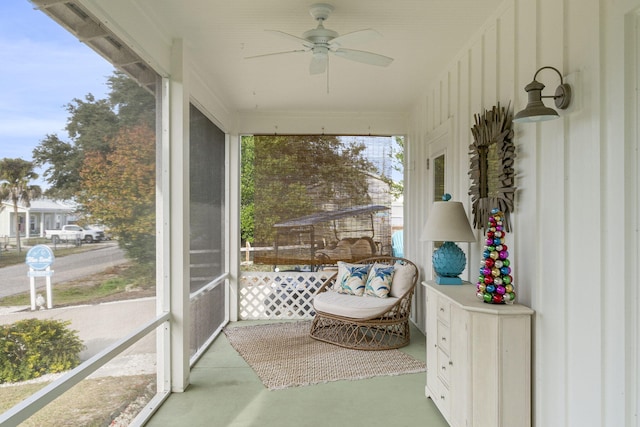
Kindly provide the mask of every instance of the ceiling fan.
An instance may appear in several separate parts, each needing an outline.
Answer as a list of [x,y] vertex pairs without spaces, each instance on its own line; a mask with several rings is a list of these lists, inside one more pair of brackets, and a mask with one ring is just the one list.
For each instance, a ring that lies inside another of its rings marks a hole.
[[323,74],[327,69],[329,53],[343,58],[362,63],[379,66],[387,66],[392,62],[393,58],[370,52],[358,50],[343,48],[343,44],[363,42],[376,38],[381,37],[380,33],[372,29],[364,29],[341,35],[334,31],[324,27],[323,23],[329,16],[334,9],[332,5],[323,3],[318,3],[310,6],[310,14],[318,23],[317,27],[306,32],[300,37],[276,30],[265,30],[302,44],[303,48],[289,51],[271,53],[247,57],[247,59],[284,54],[304,52],[312,52],[312,57],[309,69],[310,74]]

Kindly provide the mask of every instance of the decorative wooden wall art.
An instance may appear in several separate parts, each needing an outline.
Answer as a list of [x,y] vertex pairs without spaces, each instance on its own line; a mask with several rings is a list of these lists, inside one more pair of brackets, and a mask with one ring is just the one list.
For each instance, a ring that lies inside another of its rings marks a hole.
[[470,146],[470,167],[469,174],[472,181],[469,192],[471,198],[474,229],[485,229],[492,209],[497,208],[504,213],[503,225],[506,231],[511,231],[510,215],[514,207],[514,169],[515,147],[513,143],[512,114],[508,105],[506,109],[499,104],[490,110],[486,110],[481,114],[474,115],[475,124],[471,129],[474,141]]

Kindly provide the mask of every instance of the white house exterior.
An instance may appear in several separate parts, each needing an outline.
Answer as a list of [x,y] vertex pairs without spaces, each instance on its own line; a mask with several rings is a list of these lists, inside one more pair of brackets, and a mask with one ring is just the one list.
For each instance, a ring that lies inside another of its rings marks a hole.
[[[45,229],[58,229],[75,218],[74,212],[76,207],[73,204],[49,199],[38,199],[31,201],[30,207],[25,207],[23,203],[19,202],[18,207],[18,212],[20,232],[22,237],[43,237]],[[15,237],[16,235],[14,217],[14,207],[11,202],[5,201],[0,204],[0,236]]]
[[[189,382],[188,336],[183,327],[189,322],[186,266],[189,262],[188,144],[189,102],[194,102],[226,133],[229,163],[227,252],[231,320],[235,318],[240,259],[238,171],[241,135],[256,133],[281,133],[310,133],[359,134],[406,135],[406,160],[404,208],[405,256],[420,265],[423,279],[430,277],[430,245],[417,239],[429,211],[430,176],[425,159],[446,152],[447,170],[445,188],[469,208],[468,150],[474,114],[499,103],[521,109],[527,104],[524,87],[538,68],[549,64],[559,68],[574,91],[574,100],[558,121],[515,125],[517,192],[512,232],[507,236],[514,267],[518,302],[533,308],[532,407],[535,427],[576,426],[639,426],[640,393],[640,319],[638,312],[640,265],[639,223],[640,203],[638,136],[640,117],[638,90],[640,79],[640,0],[504,0],[450,63],[441,63],[439,77],[425,83],[405,112],[355,111],[236,111],[223,95],[227,81],[212,78],[204,57],[215,53],[191,50],[192,41],[165,30],[156,18],[167,19],[161,6],[148,13],[144,0],[78,0],[98,21],[134,49],[163,80],[159,92],[165,109],[162,118],[162,184],[158,188],[159,257],[163,260],[158,309],[172,312],[170,372],[164,371],[173,391],[184,391]],[[465,277],[473,282],[481,257],[482,243],[463,245],[469,261]],[[416,324],[425,324],[424,294],[417,293]],[[179,2],[189,12],[191,2]]]

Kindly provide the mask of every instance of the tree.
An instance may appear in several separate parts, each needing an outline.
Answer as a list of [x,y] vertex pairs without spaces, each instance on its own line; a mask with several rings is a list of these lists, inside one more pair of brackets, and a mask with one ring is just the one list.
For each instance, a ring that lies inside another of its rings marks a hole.
[[241,190],[241,208],[240,212],[241,218],[241,242],[254,243],[255,223],[254,217],[255,213],[255,180],[254,173],[255,169],[254,165],[255,155],[255,142],[253,136],[246,136],[242,138],[241,149],[241,169],[240,174],[241,180],[240,184]]
[[9,200],[13,203],[14,217],[14,227],[16,234],[16,241],[18,252],[21,252],[21,248],[18,209],[18,203],[22,202],[26,208],[30,207],[30,201],[41,196],[42,191],[39,185],[30,185],[29,182],[38,178],[38,174],[34,170],[34,163],[18,158],[17,159],[3,158],[0,162],[0,200]]
[[[395,136],[395,141],[398,147],[397,149],[393,149],[392,154],[394,161],[392,165],[393,169],[400,174],[404,174],[404,138],[399,136]],[[392,194],[397,198],[403,194],[403,180],[397,181],[390,179],[389,182],[391,189]]]
[[487,224],[486,239],[486,245],[484,246],[483,259],[481,262],[480,273],[476,286],[477,290],[476,295],[486,303],[497,304],[513,304],[516,295],[514,290],[513,279],[510,265],[508,248],[505,243],[506,233],[503,222],[504,218],[504,213],[495,207],[492,211]]
[[50,186],[46,193],[49,197],[75,200],[80,203],[80,210],[93,221],[105,223],[119,238],[119,242],[131,258],[143,263],[155,261],[155,235],[154,231],[155,211],[155,96],[121,72],[114,72],[107,83],[111,90],[107,99],[97,99],[90,93],[82,99],[74,99],[66,107],[69,114],[66,129],[70,140],[64,142],[56,134],[48,135],[33,152],[36,164],[45,167],[44,177]]
[[88,94],[82,99],[75,98],[65,107],[69,115],[66,128],[70,141],[63,141],[55,134],[47,135],[33,151],[34,165],[46,167],[43,176],[49,185],[46,196],[62,199],[73,199],[82,189],[79,175],[87,152],[101,152],[106,154],[111,149],[109,143],[121,128],[143,124],[153,129],[155,125],[155,97],[123,73],[114,71],[107,84],[111,89],[108,99],[97,100],[92,94]]
[[140,124],[145,124],[153,128],[155,123],[156,101],[154,96],[138,83],[121,72],[115,71],[113,75],[108,78],[108,85],[111,90],[109,96],[109,103],[117,115],[119,126],[124,126],[129,127]]
[[48,134],[34,150],[33,155],[36,164],[43,165],[46,163],[50,165],[43,173],[46,182],[52,185],[50,189],[46,191],[47,195],[53,198],[60,199],[72,199],[80,187],[80,178],[77,172],[82,164],[83,156],[80,154],[79,149],[76,145],[60,140],[56,134]]
[[33,151],[33,157],[36,165],[45,167],[43,176],[50,187],[46,192],[47,196],[60,199],[73,199],[81,189],[79,172],[84,160],[85,153],[89,151],[108,152],[108,142],[118,130],[118,120],[109,103],[105,100],[95,100],[92,94],[85,95],[85,100],[75,99],[66,106],[69,116],[66,127],[71,142],[62,141],[56,134],[47,135]]
[[272,242],[274,237],[272,226],[279,221],[306,215],[322,209],[321,204],[330,201],[338,208],[359,204],[369,203],[368,182],[369,173],[375,172],[374,165],[369,162],[364,155],[365,145],[355,143],[345,144],[337,136],[317,135],[299,135],[295,136],[256,136],[252,139],[255,145],[253,173],[254,183],[243,182],[243,199],[246,194],[254,196],[255,241],[262,243]]
[[155,134],[147,125],[122,128],[109,143],[109,149],[107,153],[97,150],[85,153],[85,159],[80,174],[83,189],[78,196],[78,200],[85,212],[98,222],[108,224],[113,232],[119,237],[119,242],[130,258],[137,260],[141,264],[150,263],[155,260]]

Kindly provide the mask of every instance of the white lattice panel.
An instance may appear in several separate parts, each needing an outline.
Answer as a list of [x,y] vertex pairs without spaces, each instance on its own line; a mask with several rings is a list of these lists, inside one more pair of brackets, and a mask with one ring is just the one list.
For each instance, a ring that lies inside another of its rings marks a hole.
[[240,278],[240,286],[239,317],[244,320],[261,319],[308,319],[314,317],[313,307],[311,302],[314,294],[317,290],[334,272],[330,271],[318,272],[243,272]]

